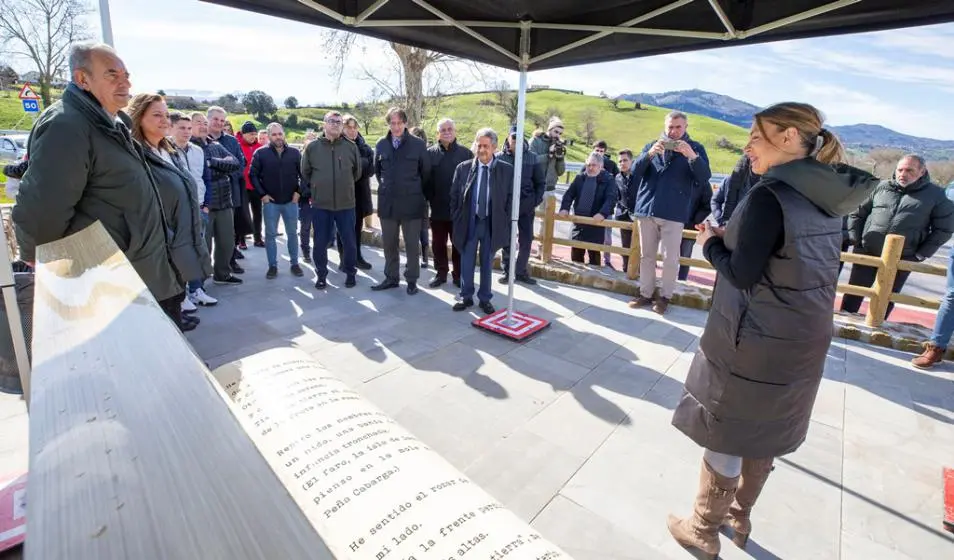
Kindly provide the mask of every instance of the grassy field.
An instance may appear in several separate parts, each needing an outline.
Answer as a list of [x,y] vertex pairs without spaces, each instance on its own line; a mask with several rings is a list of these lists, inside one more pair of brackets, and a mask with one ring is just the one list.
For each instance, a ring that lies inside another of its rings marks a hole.
[[[607,141],[612,152],[628,147],[637,153],[646,143],[658,138],[667,109],[646,106],[638,111],[631,102],[623,102],[615,109],[609,99],[554,91],[538,91],[528,94],[527,110],[529,114],[542,115],[554,112],[562,118],[566,127],[565,137],[574,143],[568,147],[567,161],[581,162],[590,151],[581,139],[583,135],[580,129],[583,114],[588,111],[595,113],[596,137]],[[484,126],[491,126],[501,134],[506,134],[511,124],[502,109],[494,104],[495,94],[461,94],[444,98],[429,108],[423,126],[432,142],[436,135],[436,121],[447,116],[457,122],[459,139],[466,145],[470,144],[477,129]],[[716,145],[723,138],[733,146],[743,147],[748,131],[731,124],[704,116],[690,115],[689,134],[707,148],[713,172],[730,172],[741,152]],[[307,128],[319,129],[326,108],[301,108],[293,110],[279,109],[279,118],[286,119],[293,113],[300,122],[297,126],[285,126],[289,139],[294,142],[301,141]],[[0,93],[0,129],[12,128],[23,115],[21,104],[14,93],[7,97]],[[371,122],[365,137],[372,143],[387,131],[383,116],[386,107],[382,105],[379,109],[380,115]],[[228,117],[237,131],[246,120],[252,120],[260,127],[265,125],[250,115],[234,114]],[[536,126],[529,119],[526,124],[528,137]],[[28,126],[30,121],[20,123]]]

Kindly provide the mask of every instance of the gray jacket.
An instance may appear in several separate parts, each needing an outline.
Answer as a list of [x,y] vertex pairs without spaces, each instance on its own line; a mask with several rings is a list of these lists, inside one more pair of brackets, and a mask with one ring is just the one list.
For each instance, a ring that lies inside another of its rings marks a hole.
[[[683,396],[674,413],[672,424],[705,449],[746,458],[778,457],[795,451],[805,439],[832,336],[832,315],[842,239],[841,216],[855,208],[877,184],[877,179],[862,171],[842,165],[837,171],[812,159],[803,159],[772,168],[754,189],[770,189],[779,202],[783,213],[784,235],[780,248],[770,260],[760,280],[748,290],[737,289],[728,281],[717,280],[708,320],[686,379]],[[750,205],[748,196],[735,210],[739,217],[729,221],[723,239],[730,252],[737,247],[739,226]]]
[[119,114],[126,124],[120,124],[106,112],[92,95],[71,84],[66,89],[61,100],[50,106],[37,121],[30,136],[28,149],[30,164],[21,182],[13,217],[23,258],[28,261],[34,260],[35,246],[57,240],[84,229],[98,220],[123,252],[156,299],[165,300],[183,292],[182,282],[171,260],[167,225],[164,218],[160,197],[141,150],[131,137],[126,116]]

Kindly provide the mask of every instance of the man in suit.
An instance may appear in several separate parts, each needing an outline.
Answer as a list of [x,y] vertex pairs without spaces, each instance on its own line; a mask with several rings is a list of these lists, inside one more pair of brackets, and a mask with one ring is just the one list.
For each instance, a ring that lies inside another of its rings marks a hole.
[[513,167],[495,156],[499,139],[495,131],[489,128],[482,128],[475,135],[476,159],[460,163],[455,171],[451,193],[451,209],[453,221],[453,244],[461,252],[461,300],[452,307],[456,311],[463,311],[473,306],[475,264],[479,245],[480,267],[480,284],[477,293],[480,309],[488,315],[496,311],[490,301],[492,297],[491,276],[492,257],[497,251],[509,243],[510,233],[510,212],[512,201]]

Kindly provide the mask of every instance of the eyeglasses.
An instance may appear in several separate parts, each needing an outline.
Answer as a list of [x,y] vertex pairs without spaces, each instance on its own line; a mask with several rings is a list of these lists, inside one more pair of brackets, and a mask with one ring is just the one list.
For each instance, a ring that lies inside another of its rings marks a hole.
[[340,125],[344,122],[341,120],[334,119],[330,119],[324,121],[325,124],[336,125]]

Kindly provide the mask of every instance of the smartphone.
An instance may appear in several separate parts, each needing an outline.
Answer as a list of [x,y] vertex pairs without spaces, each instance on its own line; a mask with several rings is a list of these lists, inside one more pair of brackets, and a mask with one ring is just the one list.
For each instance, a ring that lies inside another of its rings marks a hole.
[[662,142],[664,149],[669,150],[675,150],[678,146],[680,141],[676,140],[663,140]]

